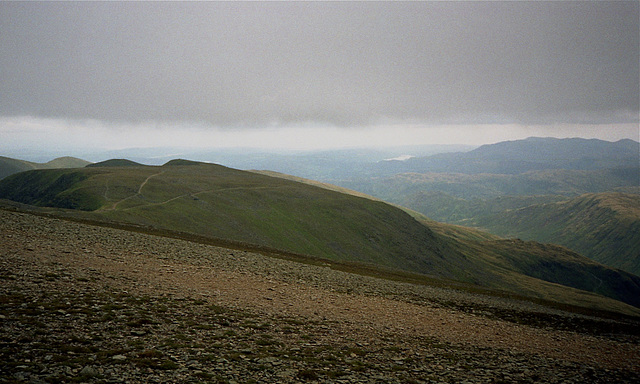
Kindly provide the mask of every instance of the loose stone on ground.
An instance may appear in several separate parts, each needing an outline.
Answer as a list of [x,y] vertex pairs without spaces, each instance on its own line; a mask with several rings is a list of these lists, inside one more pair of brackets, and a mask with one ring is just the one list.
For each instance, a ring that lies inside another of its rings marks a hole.
[[[0,265],[0,382],[24,382],[167,383],[171,382],[272,383],[316,382],[359,383],[521,382],[578,383],[640,382],[640,347],[637,323],[617,323],[564,312],[531,304],[431,287],[423,287],[348,274],[318,266],[304,265],[251,253],[10,212],[0,211],[1,250]],[[529,325],[507,321],[511,314],[532,318]]]

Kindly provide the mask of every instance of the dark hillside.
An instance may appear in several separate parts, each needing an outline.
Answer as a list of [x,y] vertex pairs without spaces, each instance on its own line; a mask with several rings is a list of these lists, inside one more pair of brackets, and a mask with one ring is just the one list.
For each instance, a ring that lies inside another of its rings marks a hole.
[[506,264],[528,276],[538,278],[549,282],[571,286],[582,290],[594,292],[608,297],[612,297],[640,308],[640,297],[636,295],[640,290],[640,277],[609,268],[603,268],[600,264],[593,262],[566,248],[550,244],[542,244],[534,242],[525,242],[521,240],[501,240],[484,243],[486,250],[499,257]]
[[166,166],[183,166],[194,165],[205,164],[201,162],[187,160],[181,159],[176,159],[174,160],[169,161],[163,165]]
[[[570,262],[566,268],[588,268],[588,272],[603,281],[603,287],[585,286],[571,275],[550,274],[559,268],[543,269],[537,276],[526,266],[501,256],[500,246],[484,242],[485,235],[460,236],[460,230],[454,230],[455,236],[435,233],[428,224],[420,222],[403,210],[385,203],[279,178],[204,163],[183,165],[178,161],[160,167],[144,166],[107,167],[25,172],[0,181],[0,197],[34,205],[77,209],[62,214],[94,221],[131,224],[137,227],[189,233],[210,238],[223,239],[332,260],[365,263],[516,292],[536,297],[572,303],[583,297],[574,290],[556,284],[582,289],[595,289],[616,299],[631,303],[626,285],[621,292],[616,292],[618,282],[626,280],[625,273],[610,270],[585,258],[581,263]],[[555,260],[556,252],[537,248],[536,255],[542,261]],[[505,252],[516,252],[511,258],[526,258],[525,250],[508,248]],[[560,259],[560,265],[580,256]],[[617,277],[604,277],[609,273]]]
[[35,169],[35,163],[10,158],[6,157],[0,156],[0,179],[2,179],[13,174],[29,170]]
[[640,194],[602,193],[585,195],[562,202],[532,205],[524,208],[506,211],[492,215],[483,215],[473,221],[475,225],[480,226],[500,235],[560,244],[568,247],[596,261],[640,275]]
[[38,206],[55,207],[88,211],[98,209],[101,204],[101,198],[76,187],[91,175],[87,172],[72,170],[33,170],[12,175],[2,180],[0,184],[0,197],[26,204]]
[[142,166],[142,164],[126,159],[112,159],[104,161],[87,165],[87,167],[117,167],[138,166]]
[[[503,237],[516,238],[563,245],[598,262],[636,274],[640,275],[640,202],[640,193],[609,192],[583,195],[571,198],[559,195],[501,196],[488,199],[468,199],[458,198],[442,192],[417,192],[399,201],[399,204],[410,208],[439,221],[478,228]],[[634,192],[633,188],[628,188],[628,192]]]

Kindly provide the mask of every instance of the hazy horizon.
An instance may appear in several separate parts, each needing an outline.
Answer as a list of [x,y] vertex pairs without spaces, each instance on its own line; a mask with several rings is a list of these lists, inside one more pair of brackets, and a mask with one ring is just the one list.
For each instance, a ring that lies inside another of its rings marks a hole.
[[162,2],[53,3],[1,2],[0,12],[0,151],[40,150],[59,151],[99,151],[141,147],[248,148],[275,150],[306,150],[448,144],[480,145],[532,137],[623,139],[640,140],[640,35],[638,2],[425,2]]
[[[19,148],[0,147],[0,156],[40,163],[44,163],[62,157],[74,157],[92,162],[99,162],[112,159],[121,158],[128,159],[148,165],[161,165],[169,160],[178,158],[197,161],[220,163],[224,165],[235,166],[224,161],[253,163],[252,167],[258,166],[262,158],[298,156],[314,156],[335,153],[338,157],[351,156],[353,160],[359,161],[365,158],[375,161],[390,160],[406,160],[413,157],[424,157],[451,152],[467,152],[483,146],[504,142],[523,140],[531,138],[556,138],[532,136],[524,139],[508,140],[478,145],[458,144],[408,144],[371,147],[364,146],[298,149],[269,147],[193,147],[173,146],[109,148],[43,148],[35,146],[23,146]],[[618,140],[603,140],[610,142],[626,140],[640,141],[626,138]],[[557,138],[561,139],[573,139],[571,138]]]

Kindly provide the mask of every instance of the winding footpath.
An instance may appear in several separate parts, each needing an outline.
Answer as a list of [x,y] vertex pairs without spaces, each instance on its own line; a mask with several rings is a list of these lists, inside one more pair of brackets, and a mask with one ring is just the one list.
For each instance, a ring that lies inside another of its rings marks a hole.
[[[119,204],[130,199],[140,196],[142,192],[143,187],[147,184],[149,180],[163,174],[167,171],[163,171],[150,175],[140,184],[136,193],[132,195],[120,200],[113,203],[110,207],[101,209],[105,210],[116,210]],[[109,189],[109,179],[107,179],[105,189],[104,195],[105,200],[109,200],[107,196]]]

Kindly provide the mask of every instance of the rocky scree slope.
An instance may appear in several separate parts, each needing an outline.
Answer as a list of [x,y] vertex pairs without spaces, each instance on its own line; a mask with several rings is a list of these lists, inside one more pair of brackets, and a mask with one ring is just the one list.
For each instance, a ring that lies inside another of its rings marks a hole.
[[0,210],[0,252],[0,382],[33,382],[157,383],[170,382],[268,383],[321,382],[363,383],[512,382],[586,383],[633,382],[640,380],[640,327],[637,317],[601,317],[596,313],[575,313],[522,301],[436,287],[415,285],[349,274],[318,265],[302,264],[249,252]]

